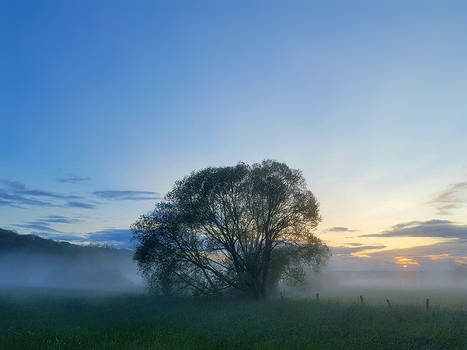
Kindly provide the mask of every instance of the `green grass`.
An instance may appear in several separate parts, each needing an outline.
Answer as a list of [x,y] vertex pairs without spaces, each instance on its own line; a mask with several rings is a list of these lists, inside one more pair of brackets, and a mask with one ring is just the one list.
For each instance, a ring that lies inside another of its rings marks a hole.
[[0,291],[0,349],[10,350],[19,349],[138,349],[380,349],[467,349],[467,312],[463,309],[435,306],[427,313],[421,305],[401,305],[393,301],[393,309],[389,310],[385,305],[360,305],[350,299],[327,298],[323,295],[320,302],[309,300],[282,300],[262,302],[231,300],[183,299],[167,299],[138,295],[97,294],[47,290],[23,291]]

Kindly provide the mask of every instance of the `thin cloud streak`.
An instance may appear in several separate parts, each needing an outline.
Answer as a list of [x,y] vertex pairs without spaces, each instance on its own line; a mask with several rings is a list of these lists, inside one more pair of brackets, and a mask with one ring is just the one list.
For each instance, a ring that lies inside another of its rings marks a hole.
[[18,181],[10,180],[1,180],[0,183],[7,187],[8,188],[14,190],[25,190],[26,188],[26,186],[22,183]]
[[453,210],[464,207],[467,202],[467,181],[465,182],[461,182],[450,185],[447,189],[438,194],[432,199],[429,202],[429,204],[434,205],[437,209],[439,215],[448,215],[453,214]]
[[40,231],[50,232],[57,233],[61,233],[61,231],[59,231],[50,227],[49,226],[49,225],[45,223],[35,222],[30,222],[26,224],[15,224],[10,226],[29,229]]
[[39,219],[40,222],[52,223],[71,224],[81,222],[81,220],[72,218],[69,218],[64,216],[52,215],[53,216],[49,216]]
[[96,205],[88,203],[76,201],[71,201],[66,204],[66,207],[71,208],[77,208],[92,209],[96,209]]
[[146,191],[140,191],[122,190],[124,191],[116,190],[107,190],[103,191],[94,191],[94,195],[100,198],[112,200],[156,200],[161,199],[160,194],[156,192]]
[[385,231],[379,234],[369,234],[361,235],[358,237],[427,237],[452,238],[467,239],[467,225],[462,225],[446,220],[431,220],[423,222],[415,221],[393,225],[392,229]]
[[372,250],[377,250],[386,248],[386,246],[384,245],[360,245],[362,246],[354,247],[338,246],[334,247],[330,247],[333,254],[350,254],[357,253],[361,251]]
[[83,177],[71,176],[69,177],[59,178],[58,177],[57,182],[62,183],[68,183],[73,184],[82,182],[91,181],[91,178],[89,177]]
[[354,232],[359,231],[354,229],[350,229],[347,227],[343,227],[339,226],[337,227],[333,227],[326,230],[326,231],[331,232]]
[[424,244],[413,247],[388,249],[386,245],[364,245],[358,242],[349,243],[345,246],[330,247],[333,254],[330,263],[331,269],[343,269],[347,268],[361,270],[381,269],[385,270],[404,269],[408,268],[426,271],[435,270],[453,270],[460,264],[467,264],[467,225],[445,220],[434,219],[425,221],[412,221],[395,224],[390,229],[377,234],[366,234],[358,236],[364,238],[407,237],[426,237],[442,239],[444,241],[430,244]]
[[[97,205],[77,200],[85,198],[83,196],[63,194],[48,191],[33,189],[28,189],[26,185],[18,181],[2,180],[0,183],[4,185],[7,189],[0,189],[0,206],[7,206],[15,208],[24,208],[24,206],[52,207],[73,208],[95,209]],[[67,201],[64,204],[63,201]]]
[[21,191],[16,191],[15,193],[23,195],[31,196],[36,197],[47,197],[57,199],[78,199],[82,198],[81,196],[71,195],[63,195],[51,192],[39,190],[19,190]]
[[0,189],[0,200],[2,200],[4,205],[16,208],[22,208],[22,205],[36,206],[45,207],[49,207],[54,206],[54,204],[46,201],[28,198],[22,195],[8,193]]

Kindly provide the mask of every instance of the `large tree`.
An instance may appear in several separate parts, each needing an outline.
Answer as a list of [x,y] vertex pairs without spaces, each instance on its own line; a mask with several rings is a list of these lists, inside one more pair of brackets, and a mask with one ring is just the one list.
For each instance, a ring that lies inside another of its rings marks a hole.
[[177,182],[162,202],[158,203],[154,211],[141,217],[132,227],[137,244],[135,259],[150,285],[163,293],[180,294],[217,294],[235,291],[263,299],[282,279],[298,281],[303,279],[305,265],[316,267],[325,262],[330,250],[314,234],[316,227],[321,219],[317,200],[308,188],[301,172],[276,161],[266,160],[261,163],[250,165],[240,163],[235,166],[207,168],[193,173]]

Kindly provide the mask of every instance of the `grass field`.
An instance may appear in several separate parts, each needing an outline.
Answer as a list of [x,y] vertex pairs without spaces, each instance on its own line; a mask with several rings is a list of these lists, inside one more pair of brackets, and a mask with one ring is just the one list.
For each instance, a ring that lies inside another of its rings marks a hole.
[[38,290],[5,290],[0,292],[0,350],[27,349],[218,349],[431,349],[467,349],[467,310],[462,307],[467,298],[452,296],[445,296],[452,301],[445,306],[437,303],[436,297],[430,312],[424,310],[422,297],[411,306],[397,301],[408,299],[402,295],[393,300],[392,310],[385,306],[378,293],[370,294],[366,306],[353,301],[354,297],[322,296],[320,302],[313,300],[281,300],[262,302],[230,300],[184,299],[164,299],[135,294],[120,295],[116,294],[62,291],[42,289]]

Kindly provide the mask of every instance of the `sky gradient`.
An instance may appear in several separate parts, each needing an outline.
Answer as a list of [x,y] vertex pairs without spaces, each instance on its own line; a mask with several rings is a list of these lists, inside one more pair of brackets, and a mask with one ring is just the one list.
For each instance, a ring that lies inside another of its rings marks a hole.
[[334,248],[329,268],[344,269],[438,268],[447,270],[467,261],[467,156],[467,3],[463,1],[244,1],[229,2],[209,1],[75,1],[3,1],[0,6],[1,40],[0,75],[0,227],[75,242],[105,242],[121,247],[128,246],[129,226],[140,215],[152,209],[177,179],[206,166],[233,165],[240,161],[251,163],[271,158],[302,170],[309,186],[320,202],[323,219],[317,234]]

